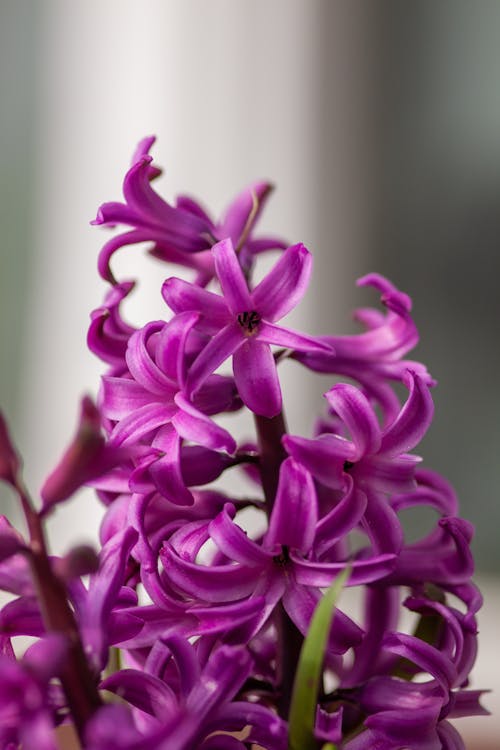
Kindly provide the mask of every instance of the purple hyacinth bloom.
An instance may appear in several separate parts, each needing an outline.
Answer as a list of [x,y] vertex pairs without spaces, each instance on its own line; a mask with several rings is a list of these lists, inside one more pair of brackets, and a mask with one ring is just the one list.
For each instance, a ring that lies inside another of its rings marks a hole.
[[133,157],[132,164],[124,179],[123,188],[125,203],[111,202],[102,205],[93,224],[113,226],[120,224],[130,226],[131,230],[115,237],[106,243],[99,256],[98,266],[101,276],[112,283],[116,283],[109,264],[114,252],[123,246],[145,242],[153,242],[152,254],[163,260],[194,268],[198,273],[197,283],[204,285],[213,277],[213,259],[209,251],[210,247],[219,240],[230,237],[236,245],[241,245],[248,268],[255,254],[271,249],[282,249],[286,246],[281,239],[270,237],[252,238],[252,232],[272,187],[268,182],[256,182],[243,191],[231,204],[220,222],[214,222],[197,202],[185,196],[179,197],[175,206],[170,205],[153,190],[151,183],[162,171],[153,165],[149,151],[155,141],[155,137],[147,137],[140,142]]
[[372,273],[358,279],[357,286],[372,286],[381,292],[381,300],[387,311],[385,315],[376,309],[366,308],[357,310],[353,316],[367,329],[360,334],[343,336],[321,336],[321,340],[329,344],[333,349],[329,352],[294,353],[293,357],[314,371],[348,376],[359,382],[366,394],[381,405],[385,423],[393,422],[399,411],[399,402],[390,382],[404,380],[407,369],[417,373],[428,386],[436,385],[425,366],[418,362],[402,359],[405,354],[417,345],[419,337],[415,323],[411,316],[412,300],[380,274]]
[[0,744],[2,748],[13,750],[21,745],[25,748],[37,748],[37,750],[58,750],[53,731],[54,711],[58,707],[53,701],[53,695],[49,688],[50,680],[59,674],[63,665],[67,644],[62,636],[52,634],[39,641],[28,649],[21,660],[17,662],[9,644],[3,642],[0,657]]
[[176,313],[191,311],[200,313],[197,330],[212,337],[190,367],[186,384],[188,393],[194,393],[205,381],[228,357],[233,356],[233,371],[240,396],[247,407],[257,414],[271,418],[280,412],[282,403],[281,391],[275,363],[270,344],[301,351],[329,350],[329,346],[312,337],[298,333],[275,324],[298,304],[305,292],[312,268],[312,256],[301,243],[288,248],[268,274],[253,290],[249,289],[231,240],[227,239],[212,247],[216,271],[223,295],[219,296],[177,278],[167,279],[163,286],[162,293],[168,305]]
[[[267,750],[286,750],[286,724],[270,711],[262,706],[238,700],[236,695],[251,672],[252,658],[244,646],[221,646],[206,654],[179,637],[170,637],[165,639],[159,639],[150,653],[142,671],[130,669],[115,673],[101,684],[101,688],[115,692],[134,706],[133,719],[122,710],[128,731],[119,734],[118,742],[114,725],[118,716],[116,710],[106,707],[98,713],[88,728],[89,745],[94,750],[165,750],[172,748],[179,750],[244,750],[245,744],[235,738],[226,738],[225,734],[246,731],[246,743],[257,743]],[[173,674],[171,668],[172,656],[176,668]]]
[[337,384],[325,395],[331,409],[351,436],[350,440],[339,434],[327,432],[312,440],[288,435],[284,437],[283,442],[288,452],[307,467],[322,482],[329,487],[338,488],[343,485],[346,473],[353,477],[356,484],[365,490],[369,488],[388,493],[401,492],[415,488],[414,476],[419,457],[407,454],[418,443],[428,429],[433,413],[433,404],[428,388],[422,378],[408,370],[403,379],[409,390],[409,397],[395,419],[383,429],[379,425],[377,416],[369,401],[359,389],[349,384]]
[[[348,585],[359,585],[383,578],[394,566],[394,554],[367,555],[367,549],[350,561],[344,559],[333,562],[314,559],[315,539],[319,528],[315,490],[311,475],[290,457],[281,466],[278,490],[267,531],[260,544],[248,538],[246,534],[232,519],[235,509],[230,504],[208,524],[189,524],[184,527],[184,543],[174,536],[160,553],[167,581],[180,592],[196,601],[216,603],[241,600],[254,596],[265,597],[265,606],[254,628],[262,627],[280,600],[301,633],[307,632],[314,609],[321,595],[320,589],[331,584],[332,580],[350,563],[352,569]],[[346,616],[338,610],[330,645],[333,653],[341,653],[361,639],[362,631]],[[225,558],[225,564],[200,565],[194,562],[198,551],[209,535]],[[337,533],[341,537],[348,529],[338,526]],[[345,514],[344,526],[353,521]]]
[[[189,440],[215,451],[235,452],[236,444],[231,435],[207,416],[233,407],[238,403],[233,380],[216,375],[208,379],[193,400],[186,397],[187,367],[185,350],[188,338],[198,319],[198,313],[187,312],[176,316],[167,324],[161,321],[149,323],[130,337],[125,354],[128,371],[121,376],[103,376],[101,399],[103,415],[113,424],[110,434],[109,446],[149,445],[152,450],[138,467],[141,478],[145,467],[157,489],[171,501],[180,505],[193,503],[192,495],[185,487],[180,468],[180,452],[183,439]],[[130,478],[133,486],[138,474]]]

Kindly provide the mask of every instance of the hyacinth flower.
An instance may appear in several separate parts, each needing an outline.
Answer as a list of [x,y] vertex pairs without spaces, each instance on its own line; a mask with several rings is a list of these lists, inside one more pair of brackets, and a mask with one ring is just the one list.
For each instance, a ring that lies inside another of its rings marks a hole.
[[[220,646],[205,655],[178,636],[158,640],[142,671],[130,669],[115,673],[101,684],[102,689],[115,692],[135,707],[132,714],[120,707],[102,708],[89,725],[88,736],[94,750],[102,750],[111,748],[160,750],[174,747],[178,750],[189,750],[194,747],[206,750],[244,750],[248,743],[256,743],[267,750],[286,750],[286,724],[265,707],[237,700],[238,693],[251,672],[252,658],[244,646]],[[126,727],[119,744],[115,744],[116,721]],[[228,734],[243,734],[244,741]],[[173,660],[176,668],[174,672],[169,669]]]
[[371,273],[359,279],[356,284],[362,287],[371,286],[381,292],[381,301],[387,311],[386,315],[373,308],[356,309],[353,317],[367,329],[363,333],[347,336],[321,336],[320,339],[332,346],[330,351],[305,353],[295,352],[291,356],[315,372],[330,373],[351,377],[358,382],[369,397],[381,405],[384,418],[389,422],[397,416],[400,408],[399,401],[391,385],[391,381],[404,381],[407,370],[414,372],[429,386],[436,384],[421,362],[401,358],[418,344],[419,337],[417,328],[411,316],[412,303],[408,295],[400,291],[387,279],[379,274]]
[[123,189],[125,203],[112,202],[101,205],[94,224],[114,227],[119,224],[130,226],[131,230],[110,240],[103,248],[99,256],[98,268],[101,275],[105,280],[116,283],[110,265],[111,256],[123,246],[145,242],[153,242],[152,254],[162,260],[193,268],[197,271],[197,283],[204,285],[213,277],[213,260],[209,250],[214,243],[228,237],[241,249],[247,271],[250,267],[254,255],[273,249],[284,249],[285,245],[281,239],[267,236],[256,238],[252,237],[253,230],[272,188],[272,184],[265,182],[256,182],[243,191],[230,205],[221,221],[214,222],[198,202],[186,196],[180,196],[172,207],[153,190],[150,182],[161,174],[161,170],[154,166],[149,151],[155,141],[155,137],[147,137],[140,142],[134,154],[131,167],[124,178]]
[[[183,531],[185,543],[174,537],[160,552],[166,579],[180,592],[196,601],[216,603],[239,600],[256,596],[264,597],[261,619],[254,624],[257,629],[263,626],[280,600],[296,627],[303,633],[307,631],[314,609],[321,595],[320,588],[328,585],[350,563],[351,571],[349,585],[365,584],[383,577],[393,568],[394,554],[369,555],[365,552],[354,560],[333,562],[317,562],[311,558],[318,523],[316,498],[312,478],[304,468],[290,458],[281,465],[278,490],[269,522],[269,527],[260,544],[251,540],[233,520],[235,508],[228,504],[208,526],[199,523],[186,526]],[[342,653],[360,639],[361,633],[351,620],[337,611],[337,630],[332,635],[332,651]],[[209,536],[228,562],[217,565],[196,565],[194,560],[200,547]],[[347,527],[338,528],[339,535],[347,533]]]
[[[42,487],[40,504],[32,502],[21,478],[21,461],[0,418],[0,477],[16,492],[27,523],[27,537],[0,518],[0,587],[10,598],[0,609],[0,719],[4,749],[56,748],[55,731],[62,721],[74,727],[82,750],[245,750],[254,744],[267,750],[360,750],[464,750],[453,719],[482,713],[481,692],[468,686],[477,650],[477,614],[483,599],[473,583],[472,526],[458,515],[457,497],[444,478],[422,466],[414,452],[434,416],[430,389],[436,384],[423,364],[406,358],[419,339],[408,296],[379,274],[369,274],[357,283],[378,290],[386,312],[365,308],[355,315],[366,330],[355,336],[311,335],[283,327],[280,320],[301,301],[311,276],[312,256],[305,247],[254,235],[270,190],[269,182],[255,182],[237,197],[220,221],[214,221],[199,203],[183,195],[171,206],[151,186],[159,172],[148,153],[154,139],[143,139],[123,182],[124,201],[102,205],[96,223],[128,229],[106,243],[99,257],[99,273],[112,285],[91,317],[87,345],[106,365],[96,405],[84,398],[77,434]],[[137,326],[123,317],[123,306],[135,288],[135,280],[117,282],[109,266],[116,249],[149,241],[151,255],[195,272],[189,282],[160,271],[167,318]],[[94,488],[104,504],[99,553],[79,545],[60,558],[49,555],[44,523],[83,483]],[[329,412],[318,420],[314,438],[288,433],[279,372],[285,358],[335,379],[326,395]],[[432,508],[438,519],[422,537],[408,543],[399,517],[407,508]],[[249,410],[256,432],[238,443],[218,418],[222,413]],[[359,591],[365,608],[359,617],[330,597],[342,584]],[[281,253],[271,271],[257,284],[251,277],[260,252],[273,249]],[[314,682],[301,684],[300,653],[305,639],[304,653],[315,663]],[[325,605],[331,608],[320,645],[314,643],[314,621]],[[233,477],[241,469],[253,480],[252,489],[239,496]],[[36,643],[25,655],[13,652],[18,636],[30,636]],[[297,697],[306,689],[312,697],[305,724]],[[403,404],[395,387],[403,384],[409,392]],[[232,359],[233,374],[218,373]],[[401,613],[414,617],[410,633]],[[228,480],[224,491],[217,482],[223,474]],[[251,513],[260,527],[251,529]]]
[[198,314],[189,312],[175,316],[168,324],[159,321],[148,324],[131,335],[125,353],[128,372],[119,376],[103,376],[100,401],[103,414],[113,426],[110,433],[109,445],[116,448],[141,444],[151,446],[153,453],[148,465],[150,475],[158,490],[174,503],[189,504],[193,501],[191,493],[186,489],[180,474],[179,460],[182,440],[191,440],[214,451],[236,452],[236,444],[231,435],[207,416],[225,410],[230,410],[239,404],[232,379],[214,375],[209,378],[192,401],[187,397],[185,348],[187,339],[198,318]]
[[196,326],[199,331],[212,337],[189,368],[186,383],[188,393],[195,393],[210,375],[229,357],[233,356],[233,371],[239,393],[246,406],[256,414],[271,418],[280,412],[282,404],[281,390],[275,362],[270,346],[274,345],[301,351],[322,351],[331,349],[328,345],[319,343],[316,339],[274,324],[296,306],[305,293],[311,271],[312,261],[310,253],[303,245],[295,245],[288,248],[265,278],[251,291],[248,286],[231,240],[227,239],[212,247],[216,273],[222,290],[222,297],[177,278],[167,279],[163,286],[162,293],[169,307],[176,313],[192,311],[200,313]]

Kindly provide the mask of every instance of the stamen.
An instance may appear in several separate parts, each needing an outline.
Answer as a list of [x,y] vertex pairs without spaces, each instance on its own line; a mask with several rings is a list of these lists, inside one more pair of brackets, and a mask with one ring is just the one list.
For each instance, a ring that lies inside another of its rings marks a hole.
[[245,311],[238,314],[237,318],[238,322],[245,332],[245,335],[254,335],[258,326],[261,320],[259,314],[255,311]]
[[289,561],[289,551],[287,546],[283,544],[281,553],[277,555],[273,556],[273,562],[279,566],[284,568]]

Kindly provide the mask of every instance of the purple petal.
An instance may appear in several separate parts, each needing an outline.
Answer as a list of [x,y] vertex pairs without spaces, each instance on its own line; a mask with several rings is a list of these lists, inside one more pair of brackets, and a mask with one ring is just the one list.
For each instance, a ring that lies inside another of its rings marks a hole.
[[242,400],[249,409],[255,413],[270,418],[280,413],[282,402],[281,391],[275,361],[269,346],[254,338],[245,340],[243,344],[234,352],[233,361],[233,370],[238,390]]
[[160,718],[165,721],[171,718],[178,708],[175,696],[171,688],[162,680],[150,674],[133,669],[126,669],[114,673],[101,682],[100,689],[109,691],[117,694],[124,700],[148,714]]
[[200,353],[189,369],[186,385],[186,391],[189,396],[204,384],[207,378],[230,356],[234,353],[244,340],[240,326],[236,323],[231,322],[216,334]]
[[130,337],[135,329],[124,322],[120,315],[119,308],[122,301],[131,291],[134,286],[134,282],[125,282],[113,287],[106,295],[104,305],[91,313],[91,322],[87,337],[88,348],[104,361],[114,366],[123,367],[126,349]]
[[166,575],[176,588],[190,596],[203,601],[216,603],[229,602],[243,598],[251,594],[256,585],[255,574],[255,569],[238,565],[206,566],[199,565],[182,560],[167,544],[162,550],[160,554]]
[[163,329],[159,335],[157,344],[156,361],[158,365],[171,381],[178,384],[182,387],[185,382],[186,372],[185,355],[186,343],[190,332],[198,321],[200,316],[195,312],[186,312],[175,316]]
[[417,665],[421,670],[430,674],[437,680],[443,692],[443,696],[447,696],[450,689],[454,683],[456,676],[456,671],[450,659],[436,648],[416,637],[402,633],[392,633],[387,635],[383,642],[382,647],[399,656],[408,659]]
[[312,269],[312,256],[304,245],[298,244],[290,247],[284,252],[273,268],[256,287],[252,293],[253,307],[247,309],[255,309],[260,313],[261,317],[272,322],[279,320],[297,305],[305,293]]
[[167,405],[163,405],[159,403],[151,403],[137,409],[121,420],[113,429],[110,436],[110,442],[112,446],[130,445],[131,443],[136,442],[150,434],[170,421],[177,411],[177,406]]
[[180,436],[172,425],[167,424],[160,429],[152,444],[154,448],[160,449],[165,455],[149,466],[149,472],[154,483],[159,492],[171,502],[176,505],[189,506],[193,504],[194,498],[186,487],[182,476],[180,464],[180,447],[181,443]]
[[373,549],[377,554],[390,553],[399,553],[403,544],[403,530],[396,514],[387,502],[385,497],[381,496],[374,492],[367,490],[368,501],[362,525],[365,532],[370,539]]
[[80,623],[82,635],[87,647],[91,649],[95,656],[97,666],[101,666],[106,663],[109,634],[108,627],[108,619],[121,587],[124,582],[126,566],[130,552],[137,540],[137,531],[129,527],[123,531],[117,534],[107,542],[101,550],[99,568],[98,572],[91,577],[86,606],[81,616]]
[[210,536],[218,547],[229,559],[250,567],[265,568],[271,564],[271,556],[247,536],[243,530],[232,521],[235,511],[235,507],[228,503],[210,524],[209,529]]
[[307,554],[313,545],[318,512],[316,494],[312,477],[306,469],[291,458],[287,458],[281,465],[277,493],[264,543],[266,549],[271,551],[282,546]]
[[233,459],[227,455],[198,446],[183,446],[181,454],[181,470],[184,481],[187,486],[196,486],[208,484],[218,478],[226,468],[232,465]]
[[384,432],[382,437],[381,452],[388,455],[393,456],[409,451],[416,446],[425,434],[432,420],[434,409],[433,402],[428,387],[421,377],[409,371],[404,383],[411,389],[409,396],[398,417]]
[[[283,597],[283,605],[292,620],[304,636],[308,632],[315,609],[323,594],[319,590],[307,587],[294,585],[288,588]],[[359,644],[363,637],[363,630],[352,620],[339,609],[335,608],[333,626],[329,634],[328,651],[334,654],[343,654],[349,649]]]
[[170,379],[157,365],[150,354],[150,344],[166,326],[164,322],[158,321],[149,323],[131,336],[126,354],[126,361],[129,369],[135,380],[152,393],[161,396],[165,394],[168,398],[177,384]]
[[97,409],[89,397],[83,397],[81,404],[81,410],[78,428],[75,436],[56,467],[44,482],[41,491],[44,513],[49,511],[52,506],[65,500],[84,484],[105,473],[128,457],[128,452],[119,448],[115,445],[106,445],[100,429],[100,416]]
[[357,488],[351,477],[346,475],[347,488],[345,494],[333,509],[320,520],[317,525],[314,549],[316,555],[320,557],[357,526],[364,514],[367,504],[366,494]]
[[334,354],[333,350],[330,345],[320,338],[306,335],[265,321],[261,321],[258,327],[258,339],[265,343],[304,352],[325,352],[329,354]]
[[249,234],[257,221],[268,196],[272,189],[272,185],[267,182],[256,182],[243,190],[232,202],[228,208],[222,221],[218,226],[216,232],[218,238],[223,239],[229,236],[236,247],[243,236],[244,231]]
[[321,587],[328,587],[338,574],[350,565],[351,571],[345,586],[352,586],[369,583],[383,578],[395,568],[395,554],[383,554],[370,558],[334,563],[315,562],[301,559],[296,556],[292,555],[295,578],[298,583],[308,586]]
[[285,435],[282,441],[286,450],[293,458],[304,466],[314,477],[327,486],[336,489],[342,488],[345,482],[343,471],[344,461],[353,461],[355,454],[355,448],[352,443],[336,435],[330,434],[325,434],[314,440],[289,435]]
[[20,461],[9,435],[6,421],[0,411],[0,478],[12,485],[16,485],[17,476],[20,466]]
[[[102,413],[107,418],[114,421],[118,421],[122,419],[138,409],[149,404],[153,401],[157,401],[160,399],[153,399],[151,394],[141,385],[134,380],[122,377],[117,377],[103,376],[101,394]],[[172,388],[172,399],[175,392]]]
[[186,709],[195,711],[195,715],[206,716],[220,705],[233,698],[243,684],[250,672],[252,661],[251,656],[245,646],[231,646],[223,645],[211,654],[210,658],[186,703]]
[[178,278],[169,278],[164,283],[161,290],[162,295],[170,309],[175,313],[192,312],[199,312],[201,316],[198,326],[199,330],[214,335],[221,327],[226,325],[232,317],[225,302],[222,297]]
[[392,457],[384,455],[365,456],[351,471],[355,479],[361,487],[366,486],[370,487],[374,490],[391,494],[414,490],[416,488],[415,475],[416,466],[423,459],[413,455],[404,454]]
[[0,516],[0,562],[4,561],[19,552],[28,549],[21,535],[10,523],[5,516]]
[[[318,706],[316,716],[316,720],[314,732],[316,738],[331,743],[339,743],[342,739],[342,722],[343,708],[342,706],[336,711],[329,713]],[[338,610],[335,610],[335,617],[337,617]]]
[[380,430],[377,418],[371,406],[366,398],[357,387],[347,384],[339,383],[329,390],[326,396],[328,403],[344,422],[350,433],[356,449],[354,461],[358,461],[364,455],[378,452],[380,444]]
[[232,313],[236,315],[242,312],[254,310],[254,305],[242,270],[230,239],[226,239],[213,246],[212,251],[215,262],[215,267],[225,301]]
[[234,455],[237,446],[235,441],[228,431],[223,428],[197,409],[180,393],[176,396],[175,401],[179,409],[177,413],[172,419],[172,423],[180,435],[186,439],[216,451],[221,450]]

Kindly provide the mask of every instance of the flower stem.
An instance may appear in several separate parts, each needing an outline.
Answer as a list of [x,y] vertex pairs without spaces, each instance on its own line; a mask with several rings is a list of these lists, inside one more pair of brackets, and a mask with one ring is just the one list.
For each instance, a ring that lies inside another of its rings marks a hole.
[[84,728],[87,721],[102,703],[97,688],[96,681],[89,668],[74,616],[68,602],[65,586],[55,574],[50,563],[43,528],[40,519],[22,482],[18,479],[16,486],[28,527],[30,539],[30,553],[28,557],[42,617],[47,631],[61,634],[66,637],[68,644],[68,653],[61,675],[61,681],[78,734],[82,740]]
[[[271,514],[278,488],[280,467],[287,455],[281,441],[282,437],[286,434],[286,424],[284,416],[282,412],[272,418],[268,418],[254,414],[260,455],[259,467],[266,503],[267,515]],[[277,669],[280,688],[280,695],[278,703],[278,710],[281,717],[287,720],[289,712],[296,670],[303,640],[302,635],[280,602],[277,607],[278,652]]]
[[254,414],[258,440],[260,459],[259,463],[261,478],[269,516],[274,505],[279,479],[279,472],[281,464],[287,456],[286,452],[282,445],[281,439],[286,433],[286,425],[284,415],[281,411],[276,417],[268,418]]

